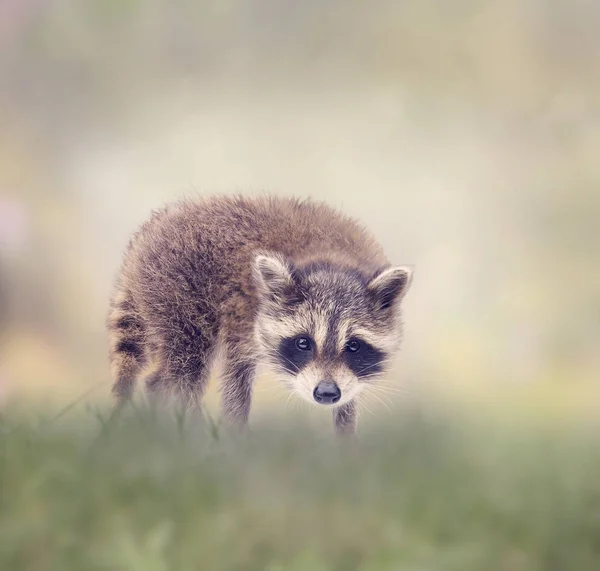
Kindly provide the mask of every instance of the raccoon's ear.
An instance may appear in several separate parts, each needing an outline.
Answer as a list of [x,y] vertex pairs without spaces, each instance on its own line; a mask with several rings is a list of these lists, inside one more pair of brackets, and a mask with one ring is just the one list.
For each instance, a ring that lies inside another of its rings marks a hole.
[[367,289],[372,295],[375,301],[377,309],[386,309],[391,307],[402,299],[408,290],[411,284],[413,272],[412,268],[405,266],[387,268],[377,274],[368,284]]
[[281,255],[273,253],[260,253],[255,256],[253,271],[255,282],[260,291],[276,299],[283,299],[295,284],[293,273],[293,268],[289,262],[284,259]]

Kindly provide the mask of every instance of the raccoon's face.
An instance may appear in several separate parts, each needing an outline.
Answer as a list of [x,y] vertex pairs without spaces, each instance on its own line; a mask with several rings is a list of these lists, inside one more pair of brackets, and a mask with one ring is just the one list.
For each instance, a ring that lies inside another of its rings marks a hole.
[[404,267],[386,267],[374,275],[366,276],[355,270],[329,263],[316,263],[297,267],[280,255],[268,253],[257,255],[254,265],[254,277],[258,295],[258,311],[255,328],[256,339],[264,357],[276,370],[289,387],[310,402],[325,405],[342,405],[350,401],[385,372],[387,361],[400,345],[402,328],[399,305],[411,282],[412,269]]

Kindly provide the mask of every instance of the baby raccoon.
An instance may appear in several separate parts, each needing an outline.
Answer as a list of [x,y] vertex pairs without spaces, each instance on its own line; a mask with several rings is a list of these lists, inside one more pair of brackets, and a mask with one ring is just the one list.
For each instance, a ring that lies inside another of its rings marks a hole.
[[384,373],[388,359],[400,346],[402,325],[399,305],[411,282],[412,272],[408,267],[390,265],[377,241],[359,223],[324,204],[313,201],[271,197],[250,198],[221,196],[173,204],[153,214],[130,241],[112,296],[108,324],[114,395],[119,403],[131,396],[137,378],[148,365],[154,365],[144,384],[148,392],[159,396],[174,395],[190,408],[197,406],[204,392],[210,368],[218,352],[223,358],[222,407],[224,418],[231,423],[244,426],[249,416],[256,364],[270,364],[282,382],[306,400],[331,409],[338,433],[352,433],[356,427],[357,396]]

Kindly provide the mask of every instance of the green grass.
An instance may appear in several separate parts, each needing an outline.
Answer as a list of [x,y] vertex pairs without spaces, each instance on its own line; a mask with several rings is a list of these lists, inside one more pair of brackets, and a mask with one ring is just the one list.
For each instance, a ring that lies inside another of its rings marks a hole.
[[162,418],[142,410],[108,422],[101,413],[83,415],[73,411],[51,421],[32,420],[15,413],[0,420],[0,569],[4,570],[275,571],[397,571],[507,571],[598,570],[600,563],[600,446],[594,426],[475,421],[443,411],[416,407],[398,411],[397,423],[371,427],[354,446],[333,441],[328,434],[295,423],[259,422],[251,433],[241,438],[207,427]]

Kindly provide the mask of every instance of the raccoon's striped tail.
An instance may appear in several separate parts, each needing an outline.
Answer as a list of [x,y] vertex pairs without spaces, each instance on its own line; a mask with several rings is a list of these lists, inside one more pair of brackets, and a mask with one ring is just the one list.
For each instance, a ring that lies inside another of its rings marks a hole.
[[139,375],[146,363],[146,327],[141,317],[135,310],[132,300],[125,297],[112,301],[107,323],[110,344],[109,357],[113,381],[112,393],[118,404],[130,398],[135,388],[136,382]]

